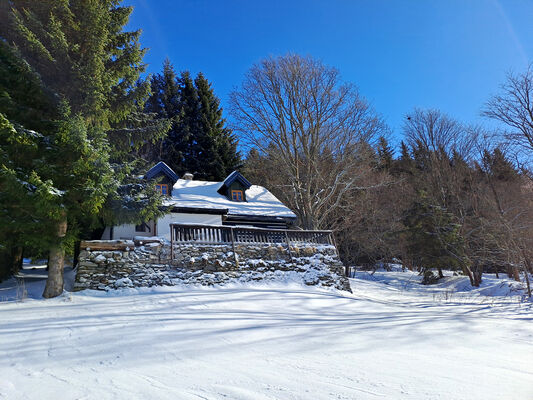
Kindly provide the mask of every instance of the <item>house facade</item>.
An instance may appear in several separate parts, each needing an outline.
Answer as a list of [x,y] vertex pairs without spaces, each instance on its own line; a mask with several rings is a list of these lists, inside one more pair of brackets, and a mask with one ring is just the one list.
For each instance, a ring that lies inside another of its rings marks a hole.
[[264,187],[252,184],[243,175],[236,171],[232,172],[224,181],[218,182],[195,180],[192,174],[185,174],[181,179],[165,162],[159,162],[146,173],[145,178],[153,180],[157,190],[166,197],[162,204],[166,211],[165,215],[156,221],[147,221],[139,225],[127,224],[106,228],[102,236],[103,240],[124,239],[132,239],[137,236],[149,237],[154,236],[163,237],[170,241],[170,224],[189,224],[239,226],[247,226],[272,229],[289,229],[296,223],[296,215]]

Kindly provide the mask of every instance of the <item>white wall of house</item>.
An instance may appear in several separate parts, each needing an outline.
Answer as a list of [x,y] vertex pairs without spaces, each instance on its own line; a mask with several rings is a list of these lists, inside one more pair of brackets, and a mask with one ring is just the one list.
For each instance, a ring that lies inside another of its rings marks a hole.
[[136,236],[155,236],[153,220],[146,223],[149,227],[149,230],[145,228],[145,232],[135,230],[135,224],[127,224],[115,226],[113,228],[113,239],[132,239]]
[[110,240],[112,239],[111,234],[111,229],[110,227],[106,227],[101,237],[101,240]]
[[143,233],[136,233],[135,230],[135,224],[122,224],[124,225],[114,226],[113,229],[113,239],[133,239],[134,236],[139,235],[145,236],[145,234]]
[[[169,213],[160,218],[157,222],[157,236],[170,240],[170,223],[206,224],[215,225],[222,225],[222,215],[200,214],[178,213]],[[101,238],[102,240],[119,239],[132,239],[136,236],[154,236],[154,225],[151,220],[148,224],[150,228],[150,231],[142,232],[136,232],[136,224],[125,224],[113,227],[111,236],[111,231],[110,227],[106,227]]]
[[157,236],[170,240],[170,229],[169,224],[172,223],[205,224],[216,225],[222,225],[222,215],[200,214],[178,213],[169,213],[164,216],[158,220],[157,225]]
[[120,239],[132,239],[136,236],[154,236],[154,225],[153,221],[149,221],[147,224],[151,230],[146,229],[145,233],[141,231],[136,231],[136,224],[126,224],[115,226],[111,229],[110,227],[106,227],[102,235],[101,240]]

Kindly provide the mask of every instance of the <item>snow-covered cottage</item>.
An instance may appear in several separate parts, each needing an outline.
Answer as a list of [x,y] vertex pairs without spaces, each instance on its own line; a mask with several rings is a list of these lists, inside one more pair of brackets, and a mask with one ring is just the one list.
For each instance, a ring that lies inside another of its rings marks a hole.
[[186,174],[180,179],[170,167],[163,162],[159,162],[146,173],[145,178],[157,180],[156,189],[167,197],[162,204],[168,212],[161,218],[156,221],[148,221],[139,225],[127,224],[106,228],[101,239],[131,239],[137,236],[159,236],[170,240],[170,223],[189,224],[198,224],[240,226],[249,226],[273,229],[287,229],[293,226],[296,220],[296,215],[264,187],[253,185],[237,171],[232,172],[223,182],[217,182],[194,180],[193,174]]

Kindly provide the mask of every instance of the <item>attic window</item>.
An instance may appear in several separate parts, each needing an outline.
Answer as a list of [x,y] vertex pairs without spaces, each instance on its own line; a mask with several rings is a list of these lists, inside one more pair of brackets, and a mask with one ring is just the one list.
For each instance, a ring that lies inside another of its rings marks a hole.
[[168,193],[168,184],[156,184],[156,191],[163,195],[167,195]]
[[234,201],[243,201],[243,191],[241,190],[231,190],[231,199]]

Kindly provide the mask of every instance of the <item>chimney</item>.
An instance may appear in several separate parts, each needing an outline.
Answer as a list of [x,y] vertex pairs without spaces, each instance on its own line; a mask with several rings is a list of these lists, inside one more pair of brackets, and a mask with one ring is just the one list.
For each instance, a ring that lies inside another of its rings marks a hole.
[[193,174],[186,172],[188,173],[185,173],[182,178],[182,179],[187,180],[193,180]]

